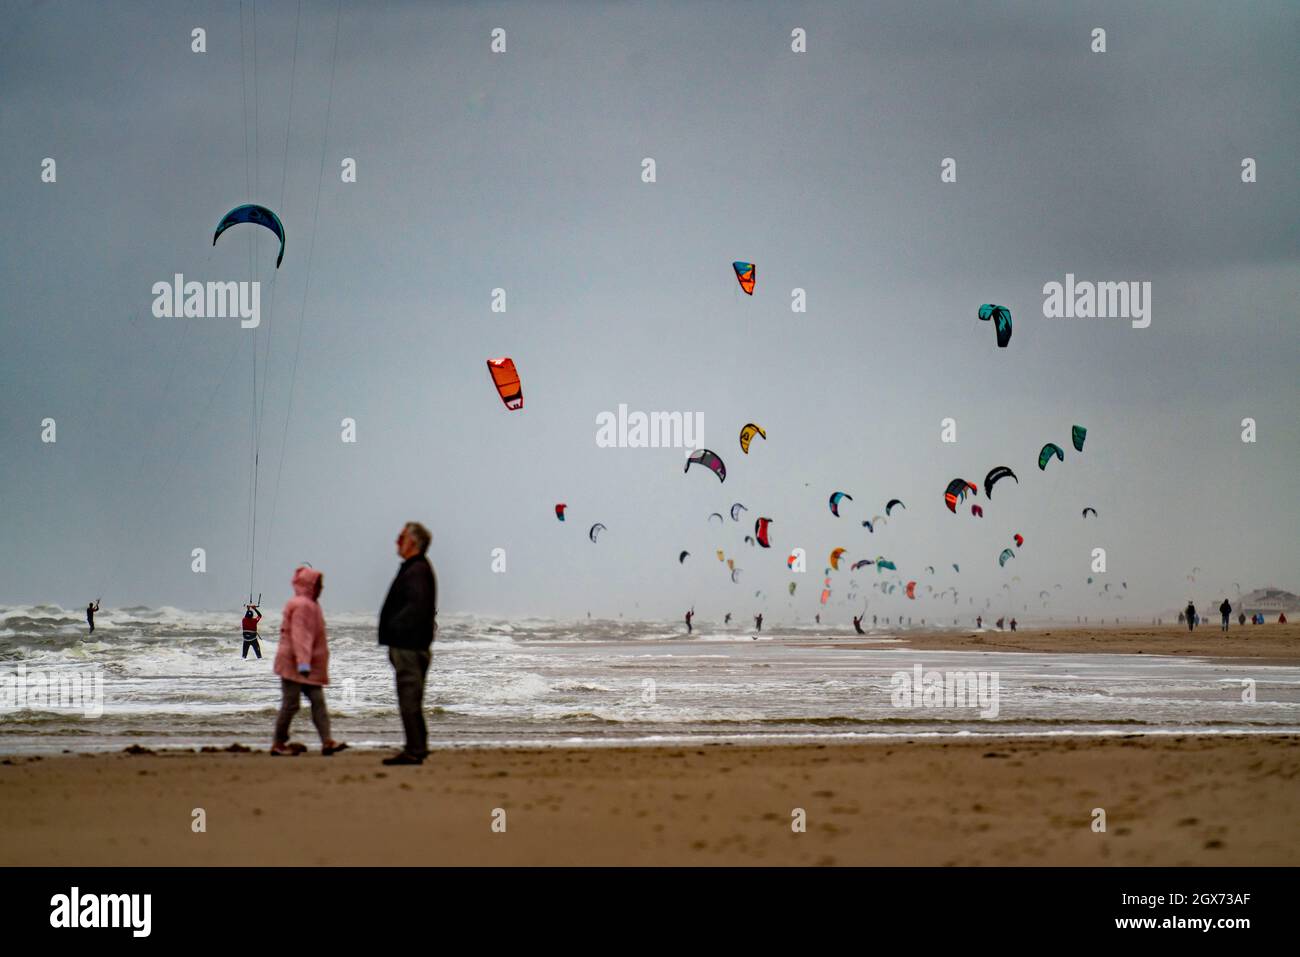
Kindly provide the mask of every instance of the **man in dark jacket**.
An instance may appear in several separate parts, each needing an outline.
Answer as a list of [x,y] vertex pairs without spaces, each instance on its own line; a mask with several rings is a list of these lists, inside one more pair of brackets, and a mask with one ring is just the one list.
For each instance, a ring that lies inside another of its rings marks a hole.
[[1225,597],[1219,608],[1222,620],[1221,631],[1229,631],[1229,621],[1232,609],[1231,605]]
[[419,765],[427,755],[427,730],[422,708],[425,684],[436,628],[437,596],[436,575],[425,554],[431,541],[431,533],[421,523],[409,522],[396,539],[397,551],[403,562],[388,592],[379,617],[378,643],[388,647],[389,659],[394,668],[401,716],[405,732],[405,748],[397,755],[383,760],[384,765]]

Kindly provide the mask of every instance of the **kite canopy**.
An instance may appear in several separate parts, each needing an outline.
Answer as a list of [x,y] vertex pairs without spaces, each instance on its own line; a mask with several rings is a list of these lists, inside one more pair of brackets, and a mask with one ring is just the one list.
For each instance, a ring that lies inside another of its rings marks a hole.
[[523,406],[523,400],[519,375],[512,359],[507,357],[495,359],[488,359],[487,364],[494,383],[501,398],[507,409],[512,410],[520,410]]
[[879,556],[875,561],[878,574],[884,569],[898,570],[894,562]]
[[735,503],[731,508],[730,513],[733,521],[739,521],[738,512],[743,511],[747,511],[747,508],[740,503]]
[[1022,546],[1024,541],[1023,537],[1018,533],[1013,536],[1013,538],[1017,547],[1018,548]]
[[747,455],[749,451],[750,444],[754,435],[758,435],[766,441],[766,433],[760,426],[754,423],[747,423],[741,430],[739,436],[740,447],[743,453]]
[[1018,478],[1010,468],[1005,466],[997,466],[988,472],[984,480],[984,488],[987,496],[991,499],[993,487],[1001,479],[1007,477],[1012,477],[1018,485]]
[[1082,516],[1085,520],[1090,511],[1094,517],[1097,517],[1097,513],[1094,507],[1085,507],[1082,511]]
[[1000,567],[1005,565],[1007,560],[1014,558],[1014,551],[1009,548],[1005,548],[1000,554],[998,560]]
[[968,491],[977,494],[978,490],[976,486],[961,478],[955,478],[948,484],[945,494],[945,502],[948,509],[955,514],[957,505],[964,500]]
[[867,528],[870,533],[874,533],[874,527],[873,523],[869,520],[862,521],[862,526]]
[[280,239],[280,248],[276,263],[277,270],[283,260],[285,245],[285,231],[279,217],[267,207],[254,204],[245,204],[230,210],[219,223],[213,237],[213,246],[224,231],[235,225],[242,223],[250,223],[263,226],[275,234]]
[[855,571],[869,565],[873,564],[873,560],[868,559],[864,559],[856,562],[851,566],[851,570]]
[[905,509],[906,507],[902,501],[898,499],[892,499],[887,503],[885,512],[886,516],[890,515],[893,506],[897,505]]
[[589,538],[594,543],[596,542],[600,531],[606,530],[606,526],[601,523],[595,523],[589,530]]
[[995,322],[995,327],[997,343],[1000,348],[1004,348],[1008,345],[1012,332],[1012,323],[1010,311],[1005,306],[990,304],[985,304],[980,307],[978,314],[979,319],[987,321],[991,319]]
[[701,449],[694,452],[688,457],[684,471],[688,471],[691,464],[699,464],[712,471],[722,483],[726,479],[726,469],[725,465],[719,456],[710,450]]
[[831,511],[835,516],[839,517],[838,509],[840,501],[845,499],[852,501],[852,497],[846,493],[841,491],[836,491],[829,497],[829,507]]
[[1054,456],[1059,460],[1063,461],[1064,455],[1063,451],[1060,447],[1053,443],[1046,443],[1040,452],[1038,463],[1040,470],[1045,470],[1050,459]]
[[747,294],[752,296],[755,287],[756,277],[756,273],[755,264],[751,263],[735,261],[733,267],[737,279],[743,291]]
[[1086,438],[1087,432],[1086,428],[1075,424],[1072,428],[1072,443],[1076,451],[1083,452],[1084,443]]
[[689,556],[690,552],[684,550],[679,553],[679,564],[684,563],[685,558]]
[[978,505],[972,505],[971,512],[974,517],[983,517],[984,513],[982,507]]
[[797,583],[793,581],[789,583],[788,590],[790,595],[792,595],[796,592]]
[[560,521],[565,521],[565,511],[568,506],[564,503],[557,503],[555,506],[555,510],[556,518]]
[[829,558],[831,567],[836,570],[840,569],[838,563],[841,557],[846,550],[844,547],[836,547],[830,554]]
[[905,592],[907,597],[910,599],[915,600],[915,589],[917,582],[915,581],[909,581],[906,586]]
[[771,518],[761,517],[756,520],[755,527],[755,536],[760,546],[766,548],[770,548],[768,528],[772,521]]
[[725,521],[721,513],[715,512],[710,514],[706,520],[710,520],[714,517],[718,517],[720,524],[725,524]]

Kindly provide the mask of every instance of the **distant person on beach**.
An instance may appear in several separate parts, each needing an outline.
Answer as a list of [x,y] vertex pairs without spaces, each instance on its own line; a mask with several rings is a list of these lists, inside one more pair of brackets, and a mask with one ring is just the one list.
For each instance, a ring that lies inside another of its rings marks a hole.
[[1225,597],[1219,608],[1222,620],[1221,631],[1229,631],[1229,626],[1230,616],[1232,609],[1231,605]]
[[1246,619],[1244,612],[1240,612],[1238,618],[1239,626],[1244,626]]
[[1278,624],[1286,624],[1287,620],[1284,612],[1279,614]]
[[389,660],[394,668],[400,712],[405,732],[405,746],[399,754],[382,760],[385,765],[421,765],[428,753],[426,724],[423,712],[423,701],[426,678],[431,659],[431,647],[436,634],[437,589],[436,573],[425,555],[432,539],[428,528],[417,522],[409,522],[403,528],[396,541],[397,553],[403,561],[384,601],[378,624],[378,644],[388,647]]
[[323,574],[317,570],[303,566],[296,569],[291,581],[295,594],[284,606],[274,670],[281,679],[282,701],[275,725],[271,752],[272,756],[294,756],[306,750],[304,745],[289,742],[289,727],[300,706],[300,697],[308,697],[313,721],[321,740],[323,755],[329,756],[346,748],[346,744],[332,740],[324,690],[328,682],[329,654],[324,616],[318,600],[323,588]]
[[1013,617],[1010,621],[1010,631],[1015,632],[1017,628],[1017,620]]
[[726,613],[724,620],[724,624],[729,624],[731,617],[731,613]]
[[1193,631],[1196,623],[1196,610],[1194,604],[1189,599],[1189,602],[1184,611],[1189,631]]
[[820,615],[818,612],[815,616],[815,622],[816,624],[820,624]]
[[86,615],[89,627],[89,634],[93,634],[95,629],[94,622],[94,614],[99,611],[99,599],[87,604]]
[[873,627],[875,627],[877,623],[877,616],[873,614]]
[[977,628],[982,628],[982,616],[978,615],[977,616]]
[[241,657],[245,660],[251,647],[259,661],[262,657],[258,636],[258,624],[263,617],[256,605],[250,604],[246,606],[245,614],[241,622],[243,645]]
[[693,608],[685,614],[685,622],[688,630],[688,634],[692,633],[692,628]]
[[999,618],[995,623],[998,630],[1003,630],[1004,626],[1004,618]]
[[761,613],[755,616],[755,620],[756,630],[761,631],[762,625],[763,616]]
[[861,625],[862,619],[866,613],[862,615],[853,617],[853,625],[857,634],[865,634],[865,632]]

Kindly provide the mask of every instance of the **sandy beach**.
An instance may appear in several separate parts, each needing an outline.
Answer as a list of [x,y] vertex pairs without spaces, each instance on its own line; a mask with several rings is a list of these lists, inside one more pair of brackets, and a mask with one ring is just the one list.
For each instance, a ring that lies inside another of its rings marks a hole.
[[[744,747],[614,748],[441,751],[417,768],[384,768],[374,751],[275,760],[265,753],[72,755],[7,758],[0,767],[0,865],[1294,865],[1300,857],[1300,739],[1289,736],[1242,735],[892,741],[878,744]],[[1106,809],[1106,833],[1091,830],[1094,808]],[[191,830],[196,807],[206,814],[206,833]],[[797,808],[806,811],[806,833],[791,830]],[[505,811],[505,832],[491,828],[497,808]]]
[[[1185,625],[1143,626],[1122,625],[1048,628],[993,631],[958,630],[927,632],[903,632],[900,636],[910,647],[919,650],[943,650],[1133,654],[1257,659],[1262,663],[1300,661],[1300,623],[1290,621],[1280,626],[1271,618],[1268,624],[1260,626],[1237,626],[1235,619],[1229,632],[1222,633],[1217,622],[1189,632]],[[855,647],[855,641],[834,641],[836,647]]]

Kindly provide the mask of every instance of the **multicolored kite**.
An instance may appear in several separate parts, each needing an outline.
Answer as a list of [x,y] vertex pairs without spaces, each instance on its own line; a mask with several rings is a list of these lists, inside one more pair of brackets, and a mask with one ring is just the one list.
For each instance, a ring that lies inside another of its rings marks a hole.
[[753,295],[756,279],[756,271],[755,264],[751,263],[735,261],[733,267],[737,279],[743,291],[749,295]]

